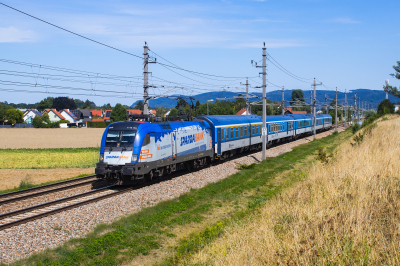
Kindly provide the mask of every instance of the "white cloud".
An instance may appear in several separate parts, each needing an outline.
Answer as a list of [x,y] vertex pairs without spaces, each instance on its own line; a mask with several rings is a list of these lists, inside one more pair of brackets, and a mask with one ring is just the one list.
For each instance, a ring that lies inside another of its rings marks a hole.
[[10,27],[6,28],[0,27],[0,43],[5,43],[26,42],[31,42],[37,40],[37,36],[36,35],[33,31],[27,30],[21,30],[14,27]]
[[353,19],[349,18],[335,18],[337,19],[333,19],[332,22],[336,23],[349,24],[356,24],[361,22],[359,21],[357,21]]

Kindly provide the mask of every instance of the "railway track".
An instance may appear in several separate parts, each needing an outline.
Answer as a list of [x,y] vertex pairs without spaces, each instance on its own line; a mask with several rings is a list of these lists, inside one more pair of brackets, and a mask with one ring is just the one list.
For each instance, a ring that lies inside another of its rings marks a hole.
[[83,177],[51,184],[14,192],[6,193],[0,195],[0,206],[14,202],[20,201],[25,199],[32,198],[44,195],[78,187],[98,182],[94,174],[89,176]]
[[91,203],[104,199],[125,193],[130,191],[134,188],[127,188],[120,190],[114,191],[111,189],[118,189],[116,185],[106,187],[83,193],[45,203],[14,211],[6,213],[0,215],[0,231],[8,228],[32,221],[51,215],[71,209],[75,208]]

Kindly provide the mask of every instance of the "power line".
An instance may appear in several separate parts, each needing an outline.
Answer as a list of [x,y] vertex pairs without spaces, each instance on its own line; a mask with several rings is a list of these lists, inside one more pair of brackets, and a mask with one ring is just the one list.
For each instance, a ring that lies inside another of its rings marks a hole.
[[[300,79],[308,80],[312,80],[312,78],[303,78],[294,74],[293,73],[289,71],[285,68],[278,62],[268,53],[267,53],[270,58],[275,62],[283,69],[288,73],[292,74],[291,75],[296,77]],[[272,63],[270,60],[269,61]]]
[[41,19],[29,14],[17,9],[5,4],[0,2],[0,4],[11,9],[28,16],[35,19],[52,26],[62,30],[80,37],[93,42],[101,45],[115,50],[121,52],[138,58],[143,59],[143,57],[127,52],[122,50],[103,43],[96,41],[92,39],[79,34],[66,29],[51,23]]
[[[128,79],[135,79],[143,76],[121,76],[110,74],[105,74],[93,72],[79,70],[50,66],[31,63],[17,61],[5,59],[0,59],[0,62],[2,62],[20,65],[34,67],[46,69],[56,71],[70,73],[81,75],[86,75],[89,77],[97,78],[95,77],[111,79],[117,78]],[[90,74],[94,76],[90,76],[87,74]]]
[[184,71],[194,74],[199,74],[199,75],[215,77],[221,78],[232,79],[247,78],[245,77],[231,77],[216,75],[199,72],[193,71],[179,67],[179,66],[169,61],[156,53],[152,50],[148,49],[156,55],[169,63],[173,65],[174,66],[164,64],[162,63],[157,62],[158,64],[173,68]]

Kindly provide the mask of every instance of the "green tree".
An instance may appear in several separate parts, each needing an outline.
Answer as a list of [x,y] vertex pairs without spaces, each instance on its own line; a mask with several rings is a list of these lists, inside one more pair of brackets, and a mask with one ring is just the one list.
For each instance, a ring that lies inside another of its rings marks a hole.
[[144,110],[144,105],[143,101],[138,101],[134,108],[142,111]]
[[114,108],[113,108],[110,116],[110,120],[111,122],[126,121],[126,112],[127,112],[125,107],[124,107],[120,104],[116,104]]
[[8,109],[6,112],[6,119],[7,119],[9,123],[13,124],[18,123],[22,123],[24,122],[23,117],[23,112],[17,109]]
[[67,97],[56,97],[58,98],[54,98],[52,106],[52,108],[58,109],[56,110],[60,111],[58,110],[69,109],[77,109],[77,106],[74,100]]
[[382,101],[381,102],[378,106],[378,114],[381,115],[390,114],[394,113],[394,109],[395,109],[394,105],[387,99],[386,99]]
[[177,117],[178,115],[178,110],[176,108],[172,108],[169,114],[169,116],[173,117]]
[[76,103],[77,108],[82,108],[82,107],[85,103],[85,102],[79,99],[74,99],[75,105]]
[[6,114],[7,110],[12,109],[13,107],[9,105],[4,103],[0,103],[0,122],[4,122],[2,121],[6,120]]
[[44,99],[37,104],[37,110],[41,112],[46,109],[50,109],[52,106],[54,98],[52,97],[48,97]]
[[[400,93],[397,88],[397,87],[386,84],[387,85],[383,86],[384,91],[385,91],[392,95],[400,98]],[[397,61],[397,65],[394,65],[393,68],[395,71],[395,73],[389,75],[391,75],[391,76],[396,78],[396,79],[400,80],[400,61]]]
[[179,99],[175,108],[179,110],[179,107],[182,106],[184,108],[187,104],[187,102],[183,99]]
[[44,113],[41,118],[42,121],[48,123],[46,124],[50,124],[50,118],[48,113]]
[[87,109],[92,110],[96,108],[96,107],[95,103],[90,101],[87,99],[82,106],[81,109]]
[[104,104],[101,108],[101,110],[105,111],[108,110],[112,110],[112,105],[111,107],[110,103],[106,103],[108,104]]
[[376,114],[376,111],[372,110],[367,110],[365,113],[365,120],[366,120],[370,117]]
[[33,126],[36,128],[40,128],[44,127],[43,125],[43,121],[41,117],[39,116],[35,116],[32,121]]
[[180,107],[179,105],[178,112],[178,116],[182,116],[185,115],[184,107],[181,105]]
[[301,102],[305,102],[304,96],[304,92],[300,89],[297,89],[292,91],[292,102],[301,101]]
[[199,100],[197,100],[195,106],[195,107],[197,111],[200,106],[201,105]]

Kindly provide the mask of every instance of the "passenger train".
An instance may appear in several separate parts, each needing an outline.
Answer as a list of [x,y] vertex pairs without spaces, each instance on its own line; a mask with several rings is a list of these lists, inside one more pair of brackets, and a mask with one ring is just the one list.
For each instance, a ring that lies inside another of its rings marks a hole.
[[[262,146],[262,118],[255,115],[213,115],[207,116],[203,115],[196,117],[193,121],[185,122],[152,123],[148,122],[118,122],[110,124],[104,132],[101,143],[100,158],[94,171],[98,179],[105,179],[112,184],[133,184],[141,180],[150,180],[183,169],[196,169],[217,161],[223,161],[236,154],[251,150],[259,150]],[[267,147],[279,142],[293,140],[311,134],[313,129],[313,117],[309,115],[292,114],[294,115],[267,116],[267,132],[266,137]],[[328,115],[316,115],[316,132],[332,129],[332,117]]]

